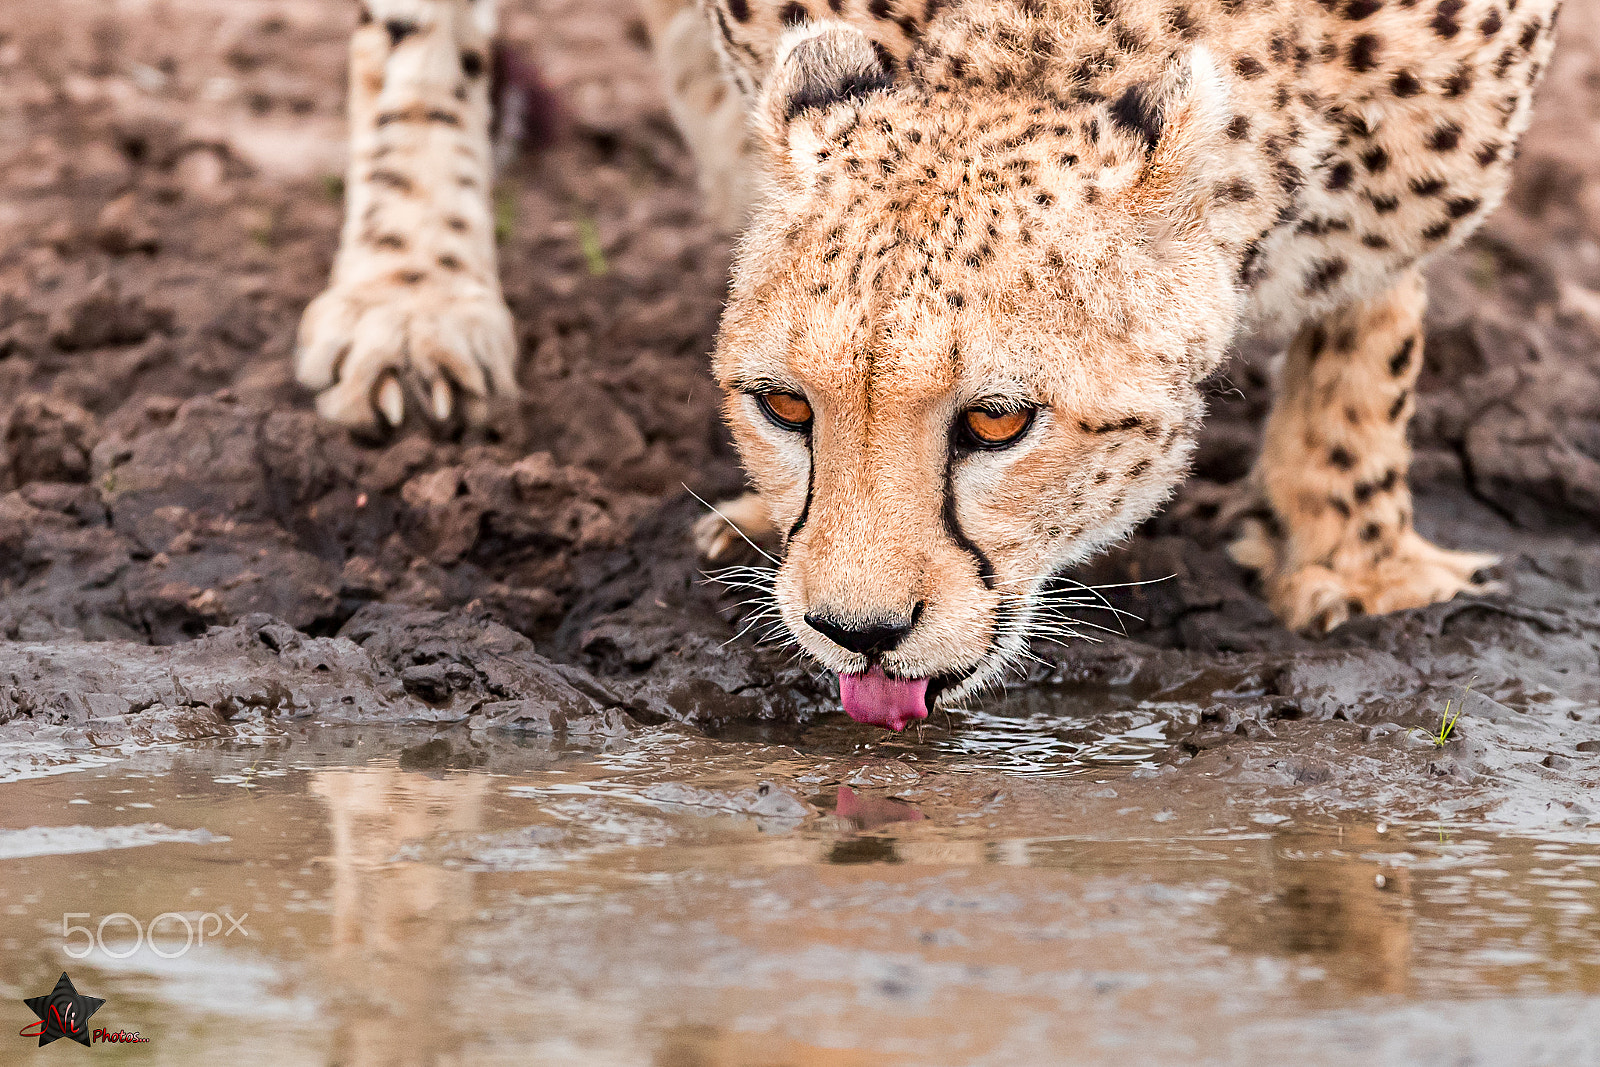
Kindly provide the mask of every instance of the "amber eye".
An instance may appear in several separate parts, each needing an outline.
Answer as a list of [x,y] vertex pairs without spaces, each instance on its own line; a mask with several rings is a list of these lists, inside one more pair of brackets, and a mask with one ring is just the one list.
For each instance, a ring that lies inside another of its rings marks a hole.
[[1003,448],[1017,441],[1030,428],[1036,409],[1028,408],[1012,411],[993,411],[980,407],[966,409],[962,416],[961,425],[969,444],[982,448]]
[[757,400],[764,414],[773,422],[780,427],[791,430],[803,430],[809,425],[813,417],[813,412],[809,403],[804,397],[790,392],[775,391],[757,395]]

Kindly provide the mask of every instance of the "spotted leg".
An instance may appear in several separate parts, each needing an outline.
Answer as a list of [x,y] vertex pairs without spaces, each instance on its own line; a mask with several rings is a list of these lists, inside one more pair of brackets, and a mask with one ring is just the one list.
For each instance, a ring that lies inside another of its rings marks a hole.
[[1259,572],[1273,610],[1287,626],[1299,630],[1328,631],[1357,614],[1390,612],[1447,600],[1461,592],[1486,591],[1474,575],[1497,562],[1495,556],[1441,549],[1414,532],[1407,475],[1410,456],[1405,433],[1422,356],[1421,318],[1426,302],[1424,281],[1413,271],[1385,294],[1346,307],[1303,329],[1290,347],[1252,481],[1259,503],[1231,551],[1236,561]]
[[515,333],[498,278],[490,197],[489,70],[496,0],[365,0],[361,25],[352,36],[349,108],[351,154],[346,184],[346,217],[329,287],[309,305],[301,324],[295,370],[299,382],[318,391],[317,410],[329,420],[367,431],[401,423],[409,406],[437,424],[484,418],[490,395],[515,393]]
[[730,76],[716,49],[710,20],[693,0],[641,0],[641,9],[650,33],[656,64],[659,68],[671,113],[695,160],[705,216],[728,235],[741,231],[756,196],[756,148],[748,118],[748,101]]

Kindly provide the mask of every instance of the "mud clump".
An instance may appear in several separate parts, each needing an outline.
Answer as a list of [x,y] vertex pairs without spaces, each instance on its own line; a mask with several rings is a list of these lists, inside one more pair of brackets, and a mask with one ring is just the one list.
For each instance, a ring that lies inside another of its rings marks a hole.
[[[0,726],[11,740],[41,739],[97,748],[268,734],[301,720],[331,723],[401,722],[468,725],[472,730],[495,729],[564,736],[622,736],[637,726],[614,694],[584,670],[539,656],[528,639],[483,617],[377,605],[358,614],[338,637],[312,637],[277,619],[259,613],[180,645],[165,647],[116,641],[0,644]],[[14,759],[0,763],[0,774],[15,770]]]

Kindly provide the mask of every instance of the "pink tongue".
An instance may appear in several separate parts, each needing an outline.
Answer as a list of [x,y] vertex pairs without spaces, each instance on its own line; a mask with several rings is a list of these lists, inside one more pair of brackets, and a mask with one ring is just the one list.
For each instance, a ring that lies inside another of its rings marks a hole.
[[840,674],[840,696],[844,709],[855,721],[901,732],[910,722],[927,718],[926,697],[928,679],[891,679],[877,666],[864,674]]

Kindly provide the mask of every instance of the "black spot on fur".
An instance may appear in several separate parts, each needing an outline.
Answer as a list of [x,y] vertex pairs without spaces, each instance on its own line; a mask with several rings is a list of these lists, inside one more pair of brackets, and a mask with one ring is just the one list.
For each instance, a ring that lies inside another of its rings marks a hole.
[[1377,65],[1377,58],[1381,48],[1381,39],[1373,34],[1361,34],[1351,42],[1347,55],[1347,63],[1352,70],[1358,73],[1371,72]]
[[1423,87],[1419,80],[1408,70],[1400,70],[1393,75],[1390,82],[1391,91],[1397,96],[1403,98],[1409,98],[1417,95],[1422,92]]
[[1083,432],[1098,435],[1146,428],[1143,419],[1138,416],[1128,416],[1113,423],[1095,424],[1080,420],[1079,425]]
[[1347,161],[1341,161],[1331,168],[1324,186],[1330,191],[1341,191],[1350,185],[1354,172],[1353,165]]
[[410,193],[414,187],[411,179],[395,171],[387,169],[376,169],[369,175],[369,181],[374,184],[386,186],[402,193]]
[[1110,115],[1114,123],[1124,129],[1141,137],[1147,150],[1153,149],[1158,142],[1163,128],[1163,121],[1158,104],[1144,85],[1133,85],[1121,94],[1110,106]]
[[1258,281],[1261,275],[1260,259],[1262,251],[1261,240],[1253,241],[1245,248],[1237,274],[1240,284],[1253,285]]
[[386,21],[384,25],[390,39],[391,47],[396,47],[408,37],[417,32],[418,27],[414,22],[398,19],[391,19]]
[[460,61],[463,72],[468,78],[478,78],[484,71],[484,59],[482,53],[472,50],[461,52]]
[[1386,169],[1389,163],[1389,154],[1380,146],[1374,146],[1362,154],[1361,159],[1364,166],[1369,173],[1379,173]]
[[1445,188],[1446,184],[1443,180],[1436,178],[1413,178],[1410,183],[1410,190],[1418,196],[1432,196],[1437,195]]
[[1199,35],[1200,28],[1186,7],[1180,6],[1167,13],[1167,25],[1180,36],[1186,39],[1193,39]]
[[1435,129],[1428,139],[1428,146],[1433,150],[1439,152],[1452,151],[1458,147],[1461,134],[1460,126],[1452,122],[1446,122]]
[[1320,261],[1306,277],[1305,289],[1308,294],[1325,292],[1348,272],[1348,262],[1339,257],[1334,257]]
[[[1471,87],[1474,81],[1474,73],[1472,67],[1467,63],[1462,63],[1442,85],[1443,95],[1449,98],[1456,98],[1465,94]],[[1500,70],[1502,77],[1504,72]]]
[[1234,60],[1234,70],[1240,76],[1247,79],[1254,79],[1265,73],[1266,69],[1264,65],[1252,55],[1246,54],[1241,54]]
[[1245,139],[1248,135],[1250,130],[1250,120],[1245,115],[1238,115],[1231,120],[1226,129],[1227,136],[1231,139],[1237,141]]
[[1255,191],[1248,182],[1241,178],[1236,178],[1218,187],[1216,191],[1216,198],[1223,202],[1246,202],[1255,199]]
[[1434,17],[1431,21],[1432,28],[1439,37],[1449,39],[1457,35],[1461,29],[1458,17],[1464,5],[1464,0],[1440,0]]
[[726,0],[726,9],[729,15],[737,21],[743,23],[748,21],[750,17],[750,9],[747,0]]
[[1382,0],[1351,0],[1344,10],[1344,17],[1349,20],[1357,21],[1367,18],[1382,7]]
[[1392,357],[1389,362],[1389,369],[1392,376],[1400,377],[1409,367],[1414,353],[1416,341],[1414,337],[1408,337]]
[[1325,350],[1328,339],[1325,328],[1320,324],[1312,328],[1307,341],[1307,351],[1309,360],[1313,362],[1317,360]]
[[1355,464],[1355,460],[1348,450],[1341,446],[1335,446],[1329,453],[1328,459],[1330,464],[1337,469],[1347,471],[1353,468]]
[[1476,198],[1455,198],[1447,202],[1447,212],[1452,219],[1459,219],[1471,214],[1481,206],[1481,201]]

